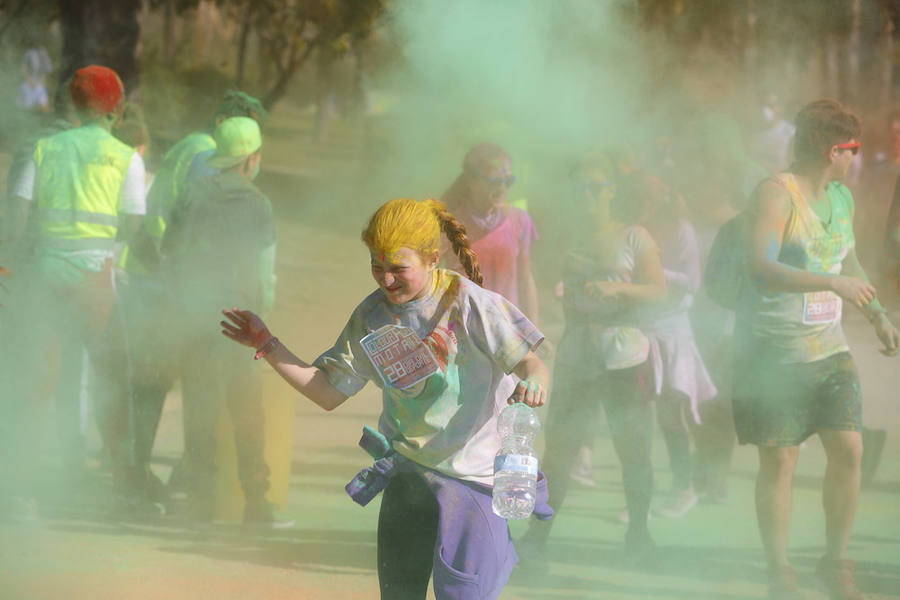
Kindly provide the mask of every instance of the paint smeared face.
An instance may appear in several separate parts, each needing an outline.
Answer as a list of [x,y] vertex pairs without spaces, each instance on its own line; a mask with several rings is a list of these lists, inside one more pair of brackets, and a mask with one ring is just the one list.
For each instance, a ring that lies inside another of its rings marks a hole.
[[406,247],[402,247],[396,252],[389,254],[379,254],[371,253],[371,270],[373,277],[385,294],[390,302],[394,304],[402,304],[420,298],[428,292],[432,281],[432,275],[436,266],[437,256],[426,263],[416,251]]
[[483,171],[472,175],[471,179],[472,199],[477,209],[488,209],[504,202],[508,190],[514,181],[511,165],[509,159],[505,157],[500,157],[491,162]]

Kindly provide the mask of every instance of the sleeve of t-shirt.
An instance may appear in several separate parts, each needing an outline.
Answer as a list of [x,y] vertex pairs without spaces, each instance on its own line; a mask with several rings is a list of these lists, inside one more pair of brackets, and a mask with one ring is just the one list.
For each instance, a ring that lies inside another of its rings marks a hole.
[[142,215],[146,214],[146,174],[144,162],[139,153],[135,152],[132,156],[131,161],[122,186],[119,205],[119,211],[122,213],[136,215]]
[[635,258],[642,256],[646,253],[654,252],[658,254],[660,251],[656,242],[648,231],[643,227],[635,225],[631,227],[626,236],[626,243],[630,246]]
[[505,373],[510,373],[529,351],[537,347],[545,337],[527,318],[518,308],[499,294],[479,287],[474,284],[464,284],[463,291],[469,296],[463,304],[465,312],[463,316],[467,333],[472,342],[483,352],[492,357]]
[[352,396],[359,392],[370,379],[379,380],[361,346],[358,341],[367,334],[361,314],[361,309],[357,308],[345,326],[332,348],[324,352],[312,364],[325,374],[329,382],[344,395],[348,397]]
[[24,164],[16,179],[9,188],[12,194],[30,201],[34,198],[34,190],[36,175],[36,164],[33,158],[29,158]]
[[666,283],[672,287],[678,289],[683,293],[694,294],[699,290],[701,279],[699,252],[696,236],[693,226],[686,220],[680,221],[676,238],[678,243],[677,254],[677,268],[671,269],[664,269]]

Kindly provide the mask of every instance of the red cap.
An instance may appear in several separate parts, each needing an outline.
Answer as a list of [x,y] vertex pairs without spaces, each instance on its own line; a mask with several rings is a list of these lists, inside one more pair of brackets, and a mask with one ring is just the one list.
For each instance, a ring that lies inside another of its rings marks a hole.
[[102,115],[113,111],[124,96],[124,86],[115,71],[104,66],[92,65],[78,70],[73,77],[69,88],[73,103],[77,109]]

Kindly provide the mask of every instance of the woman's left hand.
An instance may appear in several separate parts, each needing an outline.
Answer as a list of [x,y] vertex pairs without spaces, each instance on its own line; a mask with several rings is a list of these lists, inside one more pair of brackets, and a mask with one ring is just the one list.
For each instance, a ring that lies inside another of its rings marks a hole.
[[531,377],[519,381],[513,393],[508,400],[508,404],[521,402],[531,407],[537,407],[542,406],[546,403],[547,395],[546,386],[537,379]]
[[585,283],[584,290],[594,301],[604,301],[613,299],[621,293],[621,282],[597,281]]
[[900,349],[900,334],[884,313],[880,313],[873,321],[873,325],[876,333],[880,341],[885,345],[881,352],[888,356],[893,356],[897,354]]

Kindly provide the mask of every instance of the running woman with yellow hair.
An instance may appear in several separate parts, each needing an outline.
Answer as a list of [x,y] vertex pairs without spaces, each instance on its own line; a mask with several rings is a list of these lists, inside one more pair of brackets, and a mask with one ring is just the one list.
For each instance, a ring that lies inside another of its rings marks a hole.
[[[308,365],[279,343],[260,318],[247,310],[224,310],[223,335],[257,350],[288,383],[325,410],[333,410],[371,381],[383,389],[383,409],[377,429],[390,441],[386,456],[369,472],[384,490],[378,528],[378,571],[382,598],[425,598],[429,578],[433,570],[436,599],[492,599],[498,596],[517,560],[506,521],[492,513],[493,459],[498,450],[497,415],[508,403],[523,402],[533,407],[544,404],[549,384],[548,370],[533,351],[545,338],[513,304],[498,294],[482,288],[480,269],[463,227],[439,201],[398,199],[387,202],[375,213],[361,236],[371,254],[371,272],[379,287],[357,306],[334,346]],[[449,240],[468,277],[437,267],[441,231]],[[546,503],[546,479],[538,481],[538,515],[551,516]],[[519,380],[504,376],[515,373]]]

